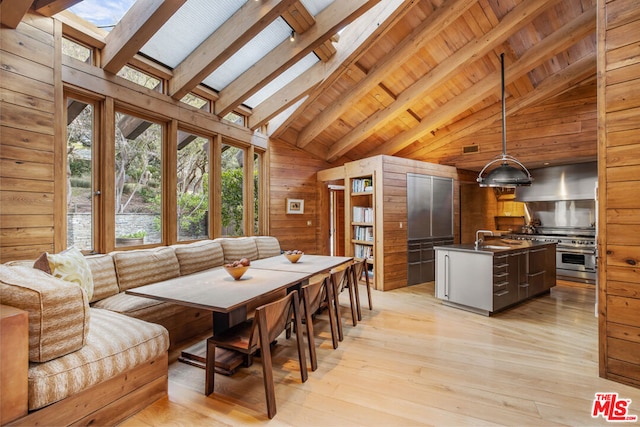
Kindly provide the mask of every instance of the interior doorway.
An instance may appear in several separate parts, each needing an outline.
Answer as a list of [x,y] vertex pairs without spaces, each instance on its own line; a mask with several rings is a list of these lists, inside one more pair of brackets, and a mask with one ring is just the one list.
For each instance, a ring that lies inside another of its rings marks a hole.
[[344,220],[345,216],[344,209],[344,185],[329,185],[329,193],[330,207],[329,211],[330,255],[335,256],[344,256],[345,252],[345,239]]

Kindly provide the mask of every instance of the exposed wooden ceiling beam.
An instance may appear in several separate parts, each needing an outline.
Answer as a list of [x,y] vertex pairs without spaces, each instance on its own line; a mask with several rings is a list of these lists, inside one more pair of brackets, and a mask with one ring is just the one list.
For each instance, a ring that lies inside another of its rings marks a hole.
[[86,45],[100,49],[104,48],[106,44],[106,38],[109,33],[105,30],[96,26],[81,18],[69,11],[62,11],[56,15],[55,19],[61,21],[63,25],[63,33]]
[[[306,93],[309,88],[315,87],[302,103],[294,110],[286,112],[286,116],[269,123],[269,136],[276,138],[321,95],[323,90],[334,82],[356,62],[365,51],[382,38],[384,34],[414,7],[418,4],[413,0],[385,0],[372,8],[342,31],[339,42],[336,43],[336,53],[326,64],[318,63],[304,73],[313,73],[319,76],[316,80],[309,79],[309,87],[301,90]],[[288,109],[288,105],[278,109],[280,113]],[[370,22],[376,22],[380,25],[371,26]],[[317,68],[321,68],[321,75],[317,73]],[[272,111],[261,115],[273,115]],[[290,95],[294,98],[298,95]],[[324,155],[318,157],[324,159]]]
[[308,11],[300,1],[297,0],[281,14],[282,17],[296,33],[301,34],[307,31],[312,26],[316,23],[315,19]]
[[[594,52],[578,60],[559,72],[551,75],[541,82],[537,90],[517,99],[512,100],[507,106],[507,114],[512,115],[526,108],[535,106],[595,79],[596,73],[596,56]],[[430,151],[415,158],[427,161],[437,161],[443,164],[464,164],[463,168],[479,171],[489,160],[501,151],[501,142],[498,137],[495,152],[483,149],[483,155],[471,160],[468,155],[443,156],[442,149],[447,149],[446,144],[441,144],[438,150]],[[528,164],[534,162],[540,165],[545,161],[557,161],[557,153],[547,154],[536,145],[531,147],[527,150],[535,152],[535,157],[523,157],[522,153],[518,154],[518,160]],[[500,121],[501,112],[493,118],[492,122]],[[468,135],[466,131],[457,135],[461,138]],[[577,162],[586,161],[580,157],[580,161],[574,154],[574,158]],[[593,147],[594,155],[596,148],[595,143]],[[487,127],[492,123],[486,123]],[[424,147],[429,149],[432,147]]]
[[235,53],[244,45],[269,25],[279,16],[297,2],[296,0],[266,0],[262,2],[249,1],[192,52],[174,70],[174,77],[169,83],[169,93],[175,99],[181,99]]
[[46,16],[53,16],[53,15],[63,11],[82,1],[83,0],[34,0],[33,3],[33,9],[40,14]]
[[186,0],[148,0],[144,1],[136,1],[117,25],[108,35],[106,39],[106,45],[102,52],[102,68],[107,71],[116,74],[149,40],[168,19],[184,4]]
[[334,2],[316,16],[316,24],[303,34],[299,35],[294,43],[286,40],[270,52],[220,92],[220,98],[215,104],[216,113],[219,117],[223,117],[246,99],[257,92],[281,73],[304,57],[319,46],[326,40],[330,38],[342,28],[363,14],[380,0],[352,0],[347,2]]
[[[299,0],[282,14],[282,18],[292,27],[296,34],[301,34],[305,32],[315,24],[315,19],[308,11]],[[324,43],[314,50],[314,52],[321,60],[326,62],[336,51],[331,39],[327,39]]]
[[[494,72],[452,100],[438,108],[417,126],[396,136],[377,149],[372,151],[371,155],[380,154],[394,154],[423,136],[428,134],[488,96],[499,88],[500,80],[499,72]],[[595,8],[592,8],[575,19],[530,49],[518,60],[508,67],[505,73],[505,81],[510,82],[514,81],[534,68],[543,61],[566,49],[580,40],[595,30]],[[544,86],[540,85],[526,99],[538,99],[538,95],[532,95],[536,92],[543,92]],[[433,149],[439,148],[433,144]],[[573,80],[573,75],[569,74]]]
[[253,113],[249,120],[249,127],[254,130],[265,124],[271,119],[294,104],[314,90],[316,86],[320,84],[327,75],[331,75],[335,70],[342,66],[343,62],[356,50],[360,48],[372,34],[379,31],[378,27],[369,25],[369,19],[365,19],[367,25],[362,25],[359,19],[366,18],[373,18],[374,22],[384,22],[406,0],[396,0],[385,5],[381,4],[373,8],[355,22],[346,28],[337,44],[336,55],[331,58],[329,63],[318,62],[313,66],[259,105],[253,109]]
[[314,52],[318,57],[321,61],[325,62],[329,60],[337,51],[333,44],[331,39],[327,39],[324,43],[314,50]]
[[434,12],[395,48],[392,53],[374,65],[369,71],[365,78],[341,96],[339,101],[329,106],[312,120],[298,135],[297,146],[303,148],[346,111],[350,108],[351,104],[361,99],[375,87],[384,77],[388,73],[394,70],[399,66],[406,62],[406,58],[414,54],[416,50],[421,48],[475,3],[467,0],[449,0]]
[[[535,90],[520,98],[507,100],[506,114],[510,116],[525,108],[532,106],[570,90],[595,75],[595,56],[587,56],[543,80]],[[414,143],[417,148],[409,153],[410,157],[427,161],[435,161],[434,153],[456,141],[475,134],[501,120],[501,103],[499,102],[455,123],[455,129],[442,135],[437,134],[432,138],[425,140],[426,134],[420,142]]]
[[[254,130],[264,125],[275,116],[297,102],[309,93],[322,79],[326,67],[318,66],[314,66],[307,72],[303,73],[287,85],[278,91],[253,109],[252,114],[249,118],[249,128]],[[316,65],[325,63],[320,62]]]
[[14,29],[17,27],[31,6],[33,0],[3,0],[0,4],[0,24],[3,26]]
[[[397,135],[383,145],[384,146],[372,151],[370,155],[381,154],[394,154],[418,139],[430,133],[435,129],[447,123],[453,117],[457,116],[492,93],[498,91],[500,87],[500,73],[496,72],[486,77],[469,89],[459,95],[454,99],[441,106],[430,115],[428,120],[424,120],[417,126]],[[540,63],[541,59],[545,59],[555,50],[559,50],[565,43],[561,37],[555,37],[549,36],[531,49],[505,71],[505,81],[514,81]],[[527,102],[517,109],[523,108],[548,95],[550,82],[545,85],[540,85],[526,97]],[[592,9],[584,13],[571,23],[582,22],[580,18],[585,15],[589,18],[593,18],[592,22],[587,21],[581,31],[592,29],[595,24],[595,10]],[[578,67],[568,69],[563,76],[573,81],[575,78],[574,69],[583,74],[584,69]],[[430,150],[440,148],[435,143],[430,144]],[[549,77],[545,81],[553,82],[552,77],[561,73],[557,73]],[[515,101],[511,101],[512,106],[508,113],[514,113],[513,105]],[[552,46],[554,41],[558,43],[556,47]],[[574,25],[567,25],[566,27],[574,28]],[[544,43],[548,39],[552,39],[551,42]],[[520,101],[517,105],[525,101]],[[585,63],[577,61],[581,64]]]
[[[443,83],[451,77],[451,75],[485,55],[533,20],[537,16],[559,0],[525,0],[513,9],[491,30],[482,37],[469,42],[455,53],[443,61],[399,95],[397,101],[387,108],[380,110],[361,123],[333,146],[329,151],[327,161],[332,162],[351,149],[359,144],[378,129],[382,127],[389,121],[394,119],[408,108],[415,98],[429,91]],[[468,101],[458,95],[458,102]]]

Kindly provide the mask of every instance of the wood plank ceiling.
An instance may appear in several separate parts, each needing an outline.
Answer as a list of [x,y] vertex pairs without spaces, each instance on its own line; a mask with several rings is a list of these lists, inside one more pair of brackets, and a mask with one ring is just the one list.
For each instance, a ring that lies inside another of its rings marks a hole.
[[[203,90],[201,82],[275,19],[282,16],[295,32],[297,40],[280,44],[224,88],[207,88],[214,101],[213,113],[221,117],[240,108],[249,114],[249,126],[254,129],[267,125],[267,134],[333,163],[384,154],[448,164],[476,171],[502,151],[501,138],[494,132],[500,121],[500,55],[504,51],[508,118],[528,108],[543,107],[552,97],[594,84],[596,72],[595,0],[363,0],[335,1],[313,17],[300,0],[249,0],[227,22],[191,51],[179,65],[162,69],[168,80],[168,95],[180,100],[189,91]],[[63,10],[79,2],[75,0],[37,0],[30,6],[40,13],[61,18],[69,34],[83,34],[83,42],[89,42],[102,49],[102,68],[115,74],[126,62],[150,63],[136,53],[187,0],[138,0],[109,34]],[[595,128],[592,139],[587,138],[582,158],[565,149],[563,155],[539,146],[533,138],[525,149],[508,152],[533,168],[546,161],[567,162],[595,159]],[[242,104],[313,50],[320,61],[251,109]],[[16,14],[4,11],[25,12],[25,0],[2,0],[3,25],[16,25]],[[463,156],[462,145],[480,145],[481,155]],[[482,134],[491,128],[490,137]]]

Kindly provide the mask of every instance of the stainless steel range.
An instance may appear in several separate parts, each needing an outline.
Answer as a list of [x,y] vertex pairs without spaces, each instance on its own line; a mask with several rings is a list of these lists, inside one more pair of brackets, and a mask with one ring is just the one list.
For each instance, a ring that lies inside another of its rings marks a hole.
[[575,229],[571,230],[572,234],[567,234],[568,230],[559,230],[544,230],[546,234],[515,234],[508,237],[519,240],[530,240],[557,243],[556,252],[556,273],[558,278],[592,284],[596,284],[597,270],[597,250],[595,234],[595,230],[591,229]]
[[525,226],[522,230],[523,234],[514,235],[514,238],[556,242],[556,263],[557,277],[580,282],[596,284],[597,275],[596,270],[597,249],[596,240],[597,208],[596,194],[597,182],[597,162],[584,163],[536,169],[530,171],[535,180],[531,187],[518,187],[515,192],[515,200],[525,204]]

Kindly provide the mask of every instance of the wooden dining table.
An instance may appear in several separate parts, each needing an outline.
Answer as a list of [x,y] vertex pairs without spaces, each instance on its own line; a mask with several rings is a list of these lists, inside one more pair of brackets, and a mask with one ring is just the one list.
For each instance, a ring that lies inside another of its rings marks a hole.
[[267,270],[308,273],[312,275],[329,272],[331,270],[352,261],[353,257],[314,255],[308,255],[304,254],[296,263],[292,263],[283,255],[256,260],[251,263],[252,268]]
[[[240,280],[235,280],[221,267],[200,272],[126,290],[127,294],[159,300],[185,306],[212,311],[212,328],[214,336],[223,332],[234,326],[247,320],[247,307],[254,301],[266,298],[270,295],[276,296],[283,290],[299,289],[314,275],[329,271],[334,268],[351,261],[352,257],[340,257],[316,255],[305,255],[296,263],[292,263],[283,255],[252,261],[250,267]],[[240,363],[237,358],[231,359],[219,360],[216,352],[216,369],[223,373],[231,373]],[[183,357],[198,366],[204,365],[203,355],[189,354],[197,352],[187,350]]]

